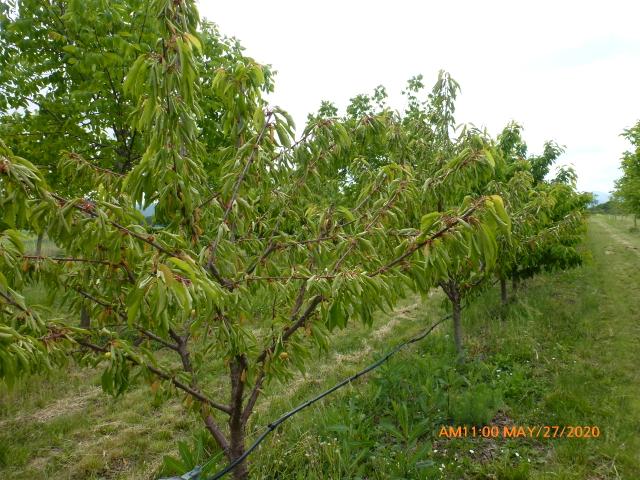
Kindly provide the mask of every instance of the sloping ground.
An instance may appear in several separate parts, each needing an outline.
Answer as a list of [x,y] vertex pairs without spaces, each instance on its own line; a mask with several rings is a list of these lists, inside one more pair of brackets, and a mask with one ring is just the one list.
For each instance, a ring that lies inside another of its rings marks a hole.
[[[531,281],[515,296],[502,321],[497,291],[481,297],[464,315],[468,362],[457,366],[446,324],[439,333],[408,350],[366,379],[333,395],[282,425],[251,458],[254,478],[364,478],[591,479],[640,479],[640,290],[640,235],[629,233],[627,227],[599,217],[593,218],[586,246],[592,252],[592,261],[573,271],[543,275]],[[138,386],[122,398],[113,399],[100,392],[98,371],[73,369],[71,374],[61,372],[27,381],[12,391],[0,390],[0,479],[154,479],[158,475],[163,454],[176,455],[176,442],[202,429],[197,421],[185,414],[178,401],[165,402],[151,394],[147,386]],[[284,384],[272,384],[259,406],[252,426],[255,432],[285,411],[371,362],[386,350],[443,315],[441,295],[424,301],[409,297],[391,317],[380,316],[371,329],[355,325],[334,335],[332,352],[312,360],[307,375],[298,374]],[[527,439],[441,438],[438,434],[442,425],[458,425],[463,423],[501,425],[597,425],[602,433],[598,439]]]

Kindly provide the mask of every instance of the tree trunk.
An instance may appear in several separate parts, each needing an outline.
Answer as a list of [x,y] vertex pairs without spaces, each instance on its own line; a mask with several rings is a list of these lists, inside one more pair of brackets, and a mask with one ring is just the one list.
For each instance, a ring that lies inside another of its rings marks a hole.
[[463,361],[464,357],[464,354],[462,338],[461,315],[461,307],[459,295],[456,288],[455,300],[452,300],[453,310],[454,339],[458,356],[459,361]]
[[439,284],[449,299],[452,305],[452,316],[454,332],[454,341],[459,360],[461,363],[464,359],[464,353],[462,336],[461,315],[461,300],[458,286],[454,280],[450,280],[449,282]]
[[[230,447],[231,458],[234,460],[241,456],[245,451],[245,438],[244,425],[239,424],[235,426],[231,426]],[[235,467],[233,471],[233,477],[237,480],[246,480],[250,477],[246,460]]]
[[512,277],[512,289],[514,293],[518,288],[518,281],[516,277]]
[[502,277],[500,279],[501,298],[501,302],[503,307],[507,305],[508,301],[507,286],[506,279]]
[[[232,461],[240,457],[245,452],[245,430],[246,422],[243,416],[243,396],[247,366],[247,361],[245,355],[240,355],[235,357],[230,366],[230,375],[232,391],[231,394],[231,412],[229,420],[229,430],[230,432],[229,445],[230,460]],[[250,477],[246,461],[243,461],[233,469],[233,474],[235,480],[246,480]]]
[[86,307],[82,306],[80,313],[80,327],[83,328],[90,328],[90,317]]
[[37,257],[41,256],[42,246],[43,241],[44,233],[39,233],[37,237],[35,255]]

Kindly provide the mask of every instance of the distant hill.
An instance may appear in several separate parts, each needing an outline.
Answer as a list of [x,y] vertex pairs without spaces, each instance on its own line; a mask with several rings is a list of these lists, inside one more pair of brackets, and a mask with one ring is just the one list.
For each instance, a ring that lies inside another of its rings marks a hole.
[[595,196],[596,204],[600,204],[608,202],[610,200],[611,194],[607,192],[595,191],[591,193]]

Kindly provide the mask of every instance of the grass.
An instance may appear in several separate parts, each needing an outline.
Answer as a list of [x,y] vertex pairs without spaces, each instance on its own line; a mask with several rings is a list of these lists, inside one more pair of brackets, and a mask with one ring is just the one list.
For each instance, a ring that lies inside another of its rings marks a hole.
[[[49,238],[45,236],[42,241],[41,248],[41,256],[53,256],[57,255],[61,253],[61,251]],[[34,235],[28,235],[24,242],[25,252],[32,255],[35,254],[37,245],[37,237]]]
[[638,223],[637,218],[635,221],[633,215],[610,215],[601,214],[593,216],[600,220],[605,222],[611,226],[620,229],[627,230],[627,233],[638,233],[637,226]]
[[[448,325],[441,326],[433,336],[398,355],[366,379],[335,393],[282,425],[251,458],[254,478],[481,479],[640,479],[640,373],[636,367],[640,335],[638,295],[640,287],[640,234],[628,231],[633,221],[594,215],[584,247],[592,257],[584,266],[570,271],[542,275],[524,284],[504,313],[499,306],[498,292],[493,290],[480,297],[464,314],[468,362],[457,366]],[[99,390],[99,372],[72,367],[70,371],[27,380],[12,390],[0,390],[0,478],[117,479],[157,478],[163,454],[177,455],[177,442],[184,439],[192,449],[202,430],[198,421],[185,413],[177,400],[160,401],[142,384],[120,399],[109,398]],[[407,298],[391,318],[380,316],[371,328],[354,325],[334,336],[334,348],[329,355],[318,355],[306,376],[298,375],[284,385],[272,384],[259,404],[252,426],[253,434],[283,412],[371,362],[392,345],[420,330],[444,313],[440,294],[426,300]],[[440,438],[441,425],[597,425],[602,433],[598,439],[528,439]]]

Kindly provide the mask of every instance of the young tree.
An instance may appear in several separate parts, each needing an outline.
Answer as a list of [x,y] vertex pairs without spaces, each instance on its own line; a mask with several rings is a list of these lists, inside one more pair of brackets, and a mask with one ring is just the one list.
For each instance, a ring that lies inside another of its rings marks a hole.
[[549,170],[562,151],[554,142],[546,142],[542,155],[527,156],[527,146],[521,136],[521,126],[510,122],[498,137],[499,148],[507,167],[498,174],[495,182],[490,188],[502,197],[511,218],[511,237],[503,237],[495,272],[500,284],[502,305],[508,302],[507,279],[511,277],[514,290],[521,279],[528,278],[541,271],[567,268],[580,264],[581,256],[576,249],[584,231],[583,215],[590,196],[576,192],[575,173],[571,168],[560,168],[555,178],[546,180]]
[[640,213],[640,121],[635,126],[624,131],[623,136],[632,144],[632,149],[624,153],[621,161],[622,177],[616,181],[613,194],[614,200],[620,204],[623,209],[634,216],[634,226],[637,227],[637,218]]
[[[473,128],[464,128],[457,139],[453,138],[455,101],[460,86],[448,74],[441,71],[435,84],[424,102],[419,98],[424,87],[421,75],[410,79],[404,93],[407,98],[407,107],[403,115],[391,115],[393,122],[389,129],[388,139],[382,136],[380,141],[374,141],[360,154],[367,162],[363,164],[364,172],[370,172],[383,165],[397,161],[412,167],[421,184],[420,205],[435,211],[431,214],[413,220],[427,226],[438,217],[438,213],[459,205],[467,205],[471,196],[479,196],[483,193],[492,198],[491,207],[499,221],[483,232],[481,244],[466,242],[462,248],[449,254],[447,265],[440,265],[440,279],[438,283],[451,301],[455,345],[462,359],[462,336],[461,313],[463,300],[477,287],[490,271],[497,255],[496,231],[508,232],[510,222],[499,198],[493,196],[487,185],[502,168],[498,154],[492,141],[485,133]],[[372,114],[377,111],[374,104],[378,105],[379,113],[387,116],[391,113],[384,106],[384,91],[379,87],[372,96],[358,95],[347,108],[346,122],[357,122],[355,115],[363,113]],[[360,174],[345,163],[343,188],[347,191],[360,185]]]
[[582,263],[583,257],[578,247],[582,241],[585,230],[584,213],[592,195],[577,192],[575,182],[570,181],[575,176],[568,170],[560,169],[558,176],[551,181],[537,184],[528,171],[523,171],[511,179],[500,192],[509,207],[512,220],[512,241],[509,248],[505,248],[497,269],[501,278],[510,277],[516,287],[519,281],[533,276],[543,271],[554,271],[576,267]]
[[476,237],[477,241],[466,243],[464,247],[450,256],[446,265],[442,266],[442,275],[438,284],[451,302],[454,340],[459,359],[464,359],[461,313],[463,302],[481,283],[494,266],[497,256],[497,239],[509,231],[510,222],[501,199],[487,186],[503,168],[501,157],[493,142],[486,133],[474,128],[464,127],[456,139],[451,137],[455,131],[455,102],[460,86],[446,73],[442,71],[426,102],[420,102],[417,96],[423,87],[420,76],[411,80],[406,90],[409,104],[403,124],[411,150],[419,152],[417,167],[424,182],[423,189],[425,201],[440,212],[454,205],[467,205],[471,197],[484,194],[492,199],[490,207],[494,213],[495,222],[482,229],[482,234]]

